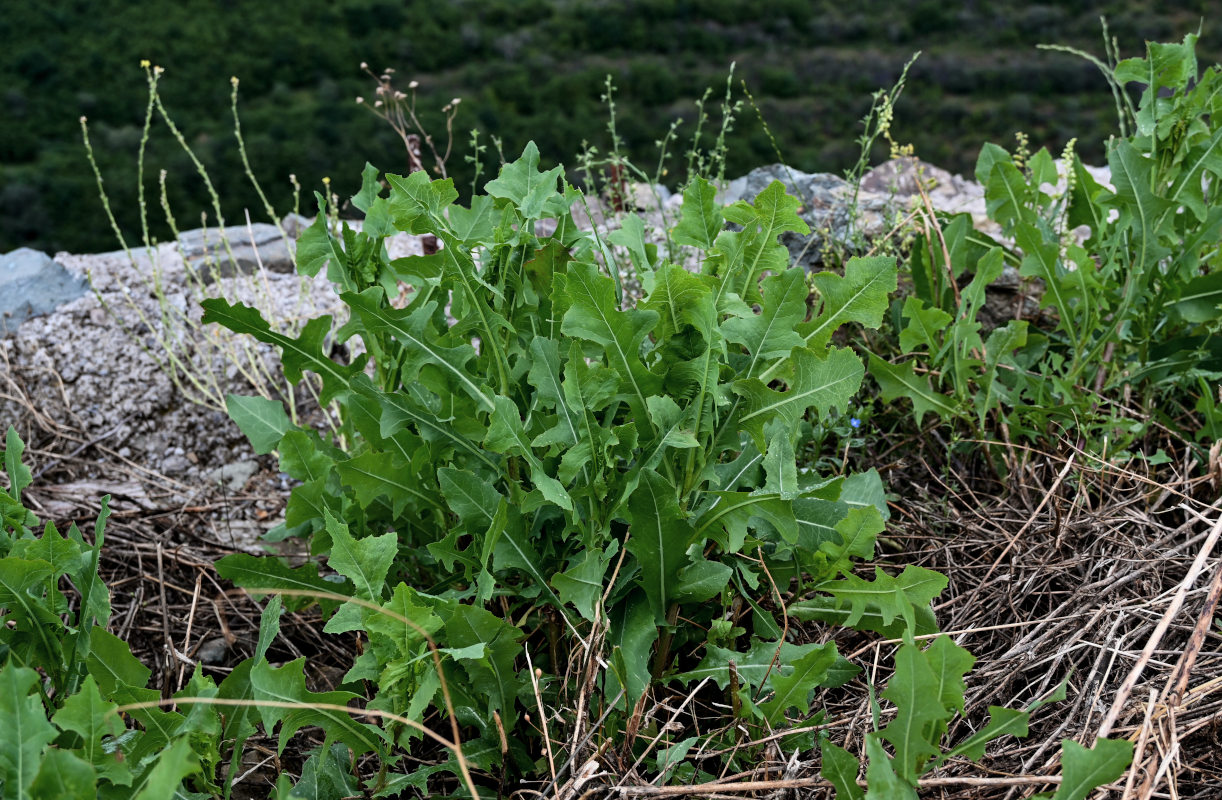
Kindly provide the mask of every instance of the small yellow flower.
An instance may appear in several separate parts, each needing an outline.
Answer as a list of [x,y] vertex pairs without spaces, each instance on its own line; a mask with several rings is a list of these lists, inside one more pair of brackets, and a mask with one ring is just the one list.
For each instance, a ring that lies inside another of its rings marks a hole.
[[143,59],[139,62],[141,67],[146,69],[150,67],[151,63],[148,59]]

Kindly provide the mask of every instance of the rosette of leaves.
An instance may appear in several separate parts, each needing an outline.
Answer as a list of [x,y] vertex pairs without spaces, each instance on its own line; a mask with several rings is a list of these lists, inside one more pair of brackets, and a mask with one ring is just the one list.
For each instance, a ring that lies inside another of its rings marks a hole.
[[[560,719],[552,733],[590,729],[593,708],[608,708],[601,733],[621,740],[626,761],[638,756],[642,708],[667,685],[695,686],[721,696],[741,725],[772,729],[809,714],[816,689],[843,684],[857,672],[829,643],[798,644],[784,638],[774,599],[797,591],[792,615],[903,637],[936,631],[929,603],[947,585],[944,576],[911,565],[895,576],[878,569],[870,579],[853,574],[855,559],[871,559],[888,511],[877,472],[828,478],[795,461],[803,420],[824,420],[846,409],[865,375],[861,358],[833,338],[846,324],[878,327],[897,279],[892,258],[856,258],[839,274],[807,275],[791,267],[779,233],[806,230],[793,199],[775,182],[751,202],[718,208],[713,185],[697,178],[687,189],[674,240],[699,252],[698,272],[661,260],[634,216],[606,238],[576,228],[570,211],[581,195],[562,181],[562,169],[541,170],[532,144],[464,208],[450,181],[388,175],[386,197],[371,166],[353,203],[367,213],[362,231],[329,232],[321,216],[300,241],[299,262],[308,275],[325,268],[352,314],[336,336],[364,354],[345,363],[326,354],[331,319],[314,319],[295,340],[277,333],[252,308],[207,300],[205,318],[279,347],[290,380],[312,371],[342,424],[333,438],[293,426],[278,402],[230,397],[230,411],[260,453],[278,452],[281,468],[297,480],[278,536],[305,535],[336,579],[320,577],[316,563],[294,570],[275,560],[235,554],[217,564],[221,574],[253,589],[338,592],[354,598],[329,616],[327,631],[359,633],[365,643],[345,681],[374,688],[374,705],[416,721],[446,708],[423,633],[436,641],[469,765],[504,775],[536,774],[542,753],[537,724],[523,716],[542,701]],[[901,781],[930,767],[944,724],[922,724],[905,735]],[[442,246],[436,254],[389,261],[382,239],[396,231],[435,234]],[[625,309],[612,265],[625,253],[645,287],[642,300]],[[431,774],[461,769],[455,757],[426,769],[385,775],[379,787],[425,786]],[[926,671],[964,665],[944,644],[926,654],[909,645]],[[656,767],[669,776],[695,739],[678,735]],[[956,714],[955,692],[935,696],[939,720]],[[419,733],[389,725],[391,739],[408,747]],[[402,283],[411,287],[401,308],[394,301]]]

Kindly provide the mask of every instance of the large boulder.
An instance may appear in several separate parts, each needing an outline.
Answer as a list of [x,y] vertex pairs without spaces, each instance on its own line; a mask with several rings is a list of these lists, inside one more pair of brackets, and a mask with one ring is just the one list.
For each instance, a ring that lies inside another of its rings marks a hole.
[[42,252],[27,248],[22,248],[0,256],[0,336],[11,334],[28,318],[50,313],[62,305],[80,297],[90,291],[87,278],[69,273],[64,267]]

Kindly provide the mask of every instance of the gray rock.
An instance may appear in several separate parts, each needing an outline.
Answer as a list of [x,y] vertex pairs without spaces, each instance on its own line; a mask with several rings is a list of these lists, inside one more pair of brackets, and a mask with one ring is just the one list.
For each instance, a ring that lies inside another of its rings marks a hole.
[[200,663],[207,665],[215,666],[223,664],[226,658],[229,648],[227,641],[221,637],[217,637],[205,641],[200,645],[196,653],[196,660]]
[[313,219],[304,216],[300,214],[289,213],[281,221],[281,226],[284,230],[286,235],[295,239],[300,237],[301,233],[313,223]]
[[240,492],[258,470],[259,466],[255,461],[244,460],[226,464],[205,474],[205,478],[211,485],[221,485],[227,492]]
[[718,201],[727,205],[742,200],[754,203],[755,197],[775,180],[781,181],[787,192],[802,200],[804,207],[808,205],[825,208],[839,202],[843,193],[847,191],[848,185],[841,177],[826,173],[805,173],[778,163],[755,169],[746,175],[730,182],[726,189],[719,195]]
[[60,306],[86,294],[89,289],[88,279],[72,275],[61,265],[42,252],[27,248],[22,248],[0,256],[0,336],[14,332],[18,326],[28,318],[50,313]]
[[179,475],[186,473],[191,467],[189,460],[180,455],[171,455],[164,458],[161,464],[161,469],[164,473],[172,475],[178,474]]
[[215,279],[214,268],[223,279],[238,274],[249,274],[259,269],[259,265],[272,272],[291,273],[295,268],[292,251],[276,226],[264,223],[250,225],[232,226],[221,229],[198,229],[184,232],[178,237],[188,265],[199,274],[206,284]]

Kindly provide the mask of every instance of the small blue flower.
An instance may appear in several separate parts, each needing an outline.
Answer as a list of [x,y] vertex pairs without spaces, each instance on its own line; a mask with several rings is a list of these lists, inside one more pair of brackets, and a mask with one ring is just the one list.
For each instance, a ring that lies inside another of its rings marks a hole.
[[855,417],[850,417],[850,425],[855,429],[859,428],[861,424],[861,420]]

